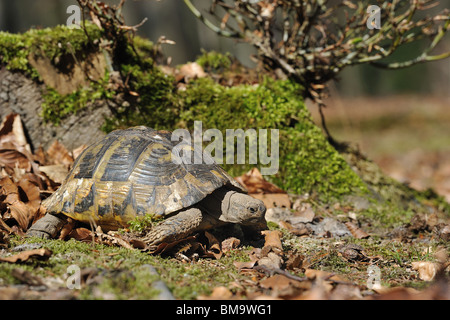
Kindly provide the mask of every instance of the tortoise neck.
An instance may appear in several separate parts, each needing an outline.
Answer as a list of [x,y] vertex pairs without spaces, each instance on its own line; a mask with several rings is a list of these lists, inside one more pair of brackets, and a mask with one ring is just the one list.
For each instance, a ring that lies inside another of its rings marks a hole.
[[227,212],[230,206],[230,199],[231,195],[237,191],[233,191],[225,187],[221,187],[202,200],[198,205],[201,209],[210,215],[215,216],[213,217],[219,218],[222,214]]

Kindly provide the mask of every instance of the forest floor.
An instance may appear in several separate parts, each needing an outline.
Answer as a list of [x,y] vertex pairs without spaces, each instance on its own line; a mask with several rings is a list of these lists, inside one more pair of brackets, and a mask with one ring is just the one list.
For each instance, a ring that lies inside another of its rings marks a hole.
[[[112,235],[80,228],[67,240],[43,240],[23,237],[11,221],[3,206],[0,233],[0,299],[151,299],[155,298],[202,299],[450,299],[449,268],[449,219],[440,223],[439,233],[434,232],[438,222],[434,214],[413,220],[407,225],[378,234],[365,233],[354,214],[336,204],[319,212],[311,212],[310,207],[300,201],[300,215],[305,219],[320,222],[325,231],[313,234],[282,224],[269,223],[269,228],[263,236],[241,241],[242,231],[238,229],[205,232],[174,247],[170,254],[152,255],[134,248],[126,233]],[[450,202],[450,114],[448,110],[449,98],[402,96],[386,98],[333,98],[325,112],[329,128],[336,139],[355,143],[389,175],[418,189],[432,188]],[[25,179],[20,180],[15,192],[6,179],[2,179],[3,202],[20,200],[28,207],[32,207],[35,188]],[[28,221],[19,221],[26,209],[22,204],[9,212],[9,217],[25,225]],[[338,210],[355,224],[339,224],[330,219]],[[314,118],[318,121],[317,113],[314,106],[309,106]],[[14,193],[19,199],[12,200]],[[17,170],[9,174],[18,174]]]

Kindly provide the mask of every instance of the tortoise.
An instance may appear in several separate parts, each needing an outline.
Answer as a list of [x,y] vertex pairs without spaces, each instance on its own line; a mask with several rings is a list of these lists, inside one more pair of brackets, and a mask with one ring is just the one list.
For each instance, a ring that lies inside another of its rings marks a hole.
[[[246,190],[212,159],[207,153],[203,152],[201,163],[189,163],[189,161],[174,161],[173,152],[181,143],[172,141],[170,131],[159,131],[143,126],[139,126],[111,132],[102,139],[86,148],[75,161],[71,170],[59,188],[49,197],[43,201],[43,206],[47,208],[47,214],[32,225],[26,234],[43,238],[54,238],[67,221],[67,217],[86,223],[94,223],[106,231],[128,226],[128,222],[136,217],[150,214],[164,219],[149,231],[143,239],[148,246],[180,240],[196,232],[232,223],[250,226],[258,230],[266,228],[265,209],[263,202],[246,194]],[[189,149],[196,152],[193,146],[186,143]]]

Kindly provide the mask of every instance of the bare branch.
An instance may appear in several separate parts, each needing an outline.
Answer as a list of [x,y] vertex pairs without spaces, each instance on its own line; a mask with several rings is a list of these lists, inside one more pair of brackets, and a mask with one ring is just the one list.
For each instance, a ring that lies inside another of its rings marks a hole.
[[[258,1],[242,0],[227,1],[211,0],[210,14],[219,21],[218,26],[206,18],[190,0],[183,0],[192,13],[213,31],[222,36],[242,39],[256,47],[258,51],[259,59],[269,68],[282,70],[284,74],[301,83],[308,95],[316,101],[320,101],[321,85],[336,77],[341,70],[348,66],[367,63],[384,68],[394,69],[407,67],[419,63],[447,58],[450,52],[434,55],[430,54],[442,40],[448,31],[450,18],[447,9],[431,17],[424,14],[439,3],[435,0],[389,1],[378,0],[381,24],[378,29],[369,30],[367,23],[370,17],[366,10],[373,1],[343,1],[333,2],[325,0],[302,1],[298,0],[262,0]],[[430,39],[430,44],[417,58],[403,62],[382,63],[383,59],[392,55],[399,47],[426,38]],[[232,29],[231,24],[232,19],[239,29]]]

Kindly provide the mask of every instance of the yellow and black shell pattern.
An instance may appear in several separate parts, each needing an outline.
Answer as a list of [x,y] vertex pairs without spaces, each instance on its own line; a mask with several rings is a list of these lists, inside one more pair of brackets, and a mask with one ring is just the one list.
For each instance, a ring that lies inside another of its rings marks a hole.
[[177,164],[172,157],[172,150],[180,141],[171,142],[171,133],[167,131],[158,131],[142,126],[113,131],[102,139],[86,148],[76,160],[72,169],[62,184],[43,204],[49,213],[62,213],[78,221],[94,223],[108,229],[115,229],[121,226],[126,226],[130,219],[147,214],[158,216],[165,216],[193,205],[201,200],[218,188],[227,185],[238,191],[246,192],[228,173],[215,163],[207,165],[203,159],[202,164]]

